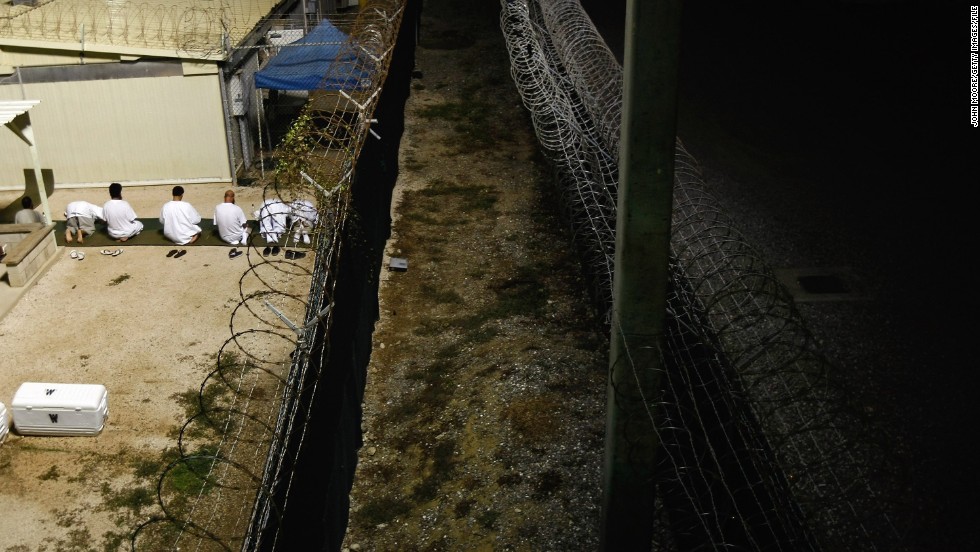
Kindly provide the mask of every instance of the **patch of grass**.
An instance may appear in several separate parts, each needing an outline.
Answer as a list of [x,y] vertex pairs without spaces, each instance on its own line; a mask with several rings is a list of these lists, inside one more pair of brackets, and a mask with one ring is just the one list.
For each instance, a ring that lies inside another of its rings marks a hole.
[[[429,212],[418,210],[408,210],[402,214],[402,220],[409,223],[413,223],[431,226],[441,226],[445,225],[445,220],[434,217]],[[428,236],[426,240],[430,239]]]
[[63,509],[55,510],[56,524],[60,527],[72,527],[79,523],[79,511],[74,511]]
[[[192,388],[182,392],[173,394],[170,398],[176,401],[184,410],[185,419],[195,418],[195,422],[183,434],[188,437],[209,438],[222,428],[226,417],[228,413],[222,409],[232,391],[228,387],[218,382],[207,384],[203,389],[197,388]],[[226,358],[221,361],[224,366]]]
[[517,472],[508,472],[498,476],[497,481],[498,485],[503,486],[512,486],[522,483],[523,477]]
[[437,416],[452,395],[451,375],[455,369],[450,359],[435,361],[424,367],[417,368],[411,372],[411,378],[426,384],[416,393],[405,397],[389,411],[389,417],[394,420],[403,420],[407,418],[419,418],[419,423],[427,422]]
[[132,464],[134,474],[139,480],[156,478],[163,470],[164,466],[164,461],[159,458],[139,458],[134,460]]
[[460,481],[461,486],[464,490],[472,492],[482,487],[480,480],[472,475],[466,474]]
[[543,499],[554,495],[559,490],[563,483],[562,475],[554,469],[550,469],[538,474],[533,485],[534,491],[533,496],[537,499]]
[[428,166],[428,164],[418,159],[418,157],[413,153],[408,153],[404,158],[401,167],[409,171],[413,171],[417,172],[423,169]]
[[357,512],[366,519],[370,525],[376,525],[390,522],[395,519],[410,512],[412,508],[410,503],[406,500],[399,497],[382,497],[365,503]]
[[495,510],[491,509],[477,514],[476,519],[485,529],[490,530],[494,528],[501,514]]
[[546,307],[549,296],[546,288],[542,283],[542,277],[529,267],[520,267],[512,277],[493,288],[497,300],[495,304],[491,306],[491,312],[494,318],[507,318],[520,315],[533,316],[540,316]]
[[38,476],[38,479],[43,480],[41,481],[57,480],[60,478],[61,474],[57,466],[53,464],[46,472]]
[[420,286],[420,292],[429,299],[437,303],[446,304],[461,304],[464,302],[462,296],[454,290],[441,289],[427,283]]
[[416,381],[421,381],[425,380],[426,376],[426,371],[418,369],[414,369],[409,371],[405,373],[404,377],[409,380]]
[[445,332],[449,325],[445,321],[431,320],[420,320],[417,327],[412,330],[412,333],[417,336],[423,337],[440,335]]
[[107,285],[110,286],[114,286],[119,284],[131,278],[131,276],[127,273],[125,273],[119,276],[118,276],[110,281]]
[[186,458],[174,464],[165,476],[165,486],[170,491],[189,496],[193,496],[201,493],[206,494],[214,487],[213,482],[210,478],[209,472],[214,461],[213,457],[217,451],[206,448],[202,448]]
[[433,120],[444,120],[453,123],[453,129],[457,132],[466,136],[466,140],[454,140],[453,145],[457,147],[461,153],[465,153],[484,149],[488,146],[508,138],[509,132],[505,126],[495,124],[494,104],[479,99],[475,96],[469,96],[466,100],[458,101],[450,101],[426,106],[418,111],[419,118]]
[[550,395],[543,395],[539,396],[524,397],[514,400],[505,410],[503,415],[511,424],[517,433],[527,441],[538,443],[546,442],[553,437],[557,430],[557,426],[551,414],[557,410],[561,403],[554,397]]
[[130,542],[132,536],[128,533],[120,533],[108,531],[103,534],[103,552],[113,552],[125,549],[124,545]]
[[444,440],[439,442],[436,446],[431,459],[431,467],[426,472],[419,485],[414,488],[411,496],[416,500],[425,502],[436,498],[443,483],[452,476],[456,462],[455,453],[456,441]]
[[107,483],[103,483],[102,488],[103,503],[108,508],[114,510],[126,509],[135,514],[139,514],[141,510],[154,504],[156,500],[156,495],[154,490],[146,487],[131,487],[115,491],[111,489]]
[[454,209],[442,209],[443,212],[451,213],[455,211],[467,214],[493,210],[498,200],[498,192],[490,188],[468,185],[455,182],[442,178],[436,178],[431,181],[429,186],[415,192],[422,198],[437,200],[442,203],[448,200],[454,201],[453,205]]
[[441,361],[435,363],[442,373],[447,375],[452,372],[454,367],[452,363],[457,359],[461,357],[463,352],[465,342],[462,340],[454,340],[442,348],[435,353],[435,357]]
[[455,504],[453,510],[454,510],[455,518],[458,519],[465,517],[469,514],[476,501],[472,499],[468,498],[460,501]]
[[489,342],[500,335],[499,329],[491,326],[481,325],[481,326],[467,333],[467,339],[472,345],[476,345]]
[[58,542],[56,549],[65,552],[87,552],[92,550],[91,535],[87,528],[80,528],[78,529],[73,529],[69,531],[67,540]]
[[391,481],[399,474],[399,470],[394,465],[388,464],[362,464],[364,463],[358,465],[358,469],[366,480],[376,480]]

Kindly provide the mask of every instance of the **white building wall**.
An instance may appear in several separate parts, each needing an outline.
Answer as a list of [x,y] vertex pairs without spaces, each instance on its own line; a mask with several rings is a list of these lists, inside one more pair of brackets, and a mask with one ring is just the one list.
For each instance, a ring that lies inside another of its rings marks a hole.
[[[52,170],[55,186],[102,185],[114,181],[145,184],[231,180],[227,143],[218,74],[31,83],[6,85],[0,87],[0,100],[40,99],[41,103],[30,111],[42,168]],[[24,189],[26,172],[31,173],[33,166],[27,146],[11,132],[0,133],[0,189]]]

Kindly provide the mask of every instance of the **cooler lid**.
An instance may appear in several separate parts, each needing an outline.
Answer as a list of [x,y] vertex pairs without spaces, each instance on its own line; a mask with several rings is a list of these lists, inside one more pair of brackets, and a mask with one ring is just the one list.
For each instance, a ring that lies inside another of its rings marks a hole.
[[77,384],[26,382],[21,384],[14,396],[11,406],[16,409],[25,408],[80,408],[86,410],[95,410],[99,408],[106,394],[106,387],[100,384]]

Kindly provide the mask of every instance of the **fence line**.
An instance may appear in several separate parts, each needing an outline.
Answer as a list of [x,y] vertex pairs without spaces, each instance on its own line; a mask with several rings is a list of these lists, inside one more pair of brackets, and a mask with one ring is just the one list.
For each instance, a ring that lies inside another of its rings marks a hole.
[[[230,335],[217,355],[215,370],[202,382],[197,398],[198,410],[181,428],[176,455],[157,482],[157,500],[163,513],[144,522],[133,533],[131,543],[133,550],[246,550],[275,549],[281,521],[296,483],[292,469],[308,436],[307,426],[330,350],[329,330],[333,320],[334,291],[346,234],[351,232],[351,186],[353,168],[370,133],[371,118],[387,73],[404,6],[404,0],[369,0],[361,9],[341,53],[353,54],[345,64],[332,64],[324,78],[345,70],[362,84],[355,89],[313,92],[275,154],[276,166],[264,188],[264,201],[295,206],[301,201],[310,201],[315,209],[308,246],[294,225],[283,232],[290,251],[314,256],[312,269],[296,258],[267,257],[258,252],[266,245],[257,231],[252,234],[247,251],[249,266],[240,280],[240,301],[230,317]],[[271,209],[258,215],[259,226],[275,217]],[[295,223],[299,216],[293,209],[289,219]]]
[[[662,507],[655,531],[658,549],[889,550],[899,549],[900,538],[885,496],[890,466],[869,425],[833,375],[834,367],[822,356],[784,289],[707,193],[699,165],[677,139],[668,313],[669,322],[659,396],[649,398],[649,430],[657,432],[662,444],[657,504]],[[511,59],[512,75],[532,120],[542,148],[555,167],[564,210],[593,281],[597,304],[614,333],[620,329],[611,302],[615,229],[619,124],[621,116],[622,71],[577,0],[501,0],[501,26]],[[624,361],[638,371],[628,350]]]

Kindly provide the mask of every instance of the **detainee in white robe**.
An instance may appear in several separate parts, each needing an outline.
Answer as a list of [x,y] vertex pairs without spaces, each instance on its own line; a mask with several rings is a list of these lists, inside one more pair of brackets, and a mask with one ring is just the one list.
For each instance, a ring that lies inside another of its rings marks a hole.
[[277,243],[282,235],[286,230],[286,219],[290,212],[289,206],[278,199],[267,199],[259,210],[254,214],[258,221],[261,235],[266,239],[267,243]]
[[291,210],[290,215],[294,241],[309,244],[310,242],[309,232],[315,225],[317,221],[317,212],[315,207],[311,201],[307,200],[297,199],[290,204]]
[[247,219],[245,213],[239,206],[234,203],[225,202],[215,206],[213,219],[220,236],[223,241],[232,245],[247,245],[250,230],[247,225]]
[[143,225],[141,221],[137,220],[137,215],[131,206],[127,201],[120,199],[111,199],[103,205],[104,220],[107,222],[107,230],[110,237],[120,241],[124,241],[140,233],[143,229]]
[[163,226],[164,236],[178,245],[183,245],[191,242],[195,236],[201,234],[202,230],[198,225],[201,221],[201,216],[191,204],[183,201],[172,200],[163,205],[159,219]]

